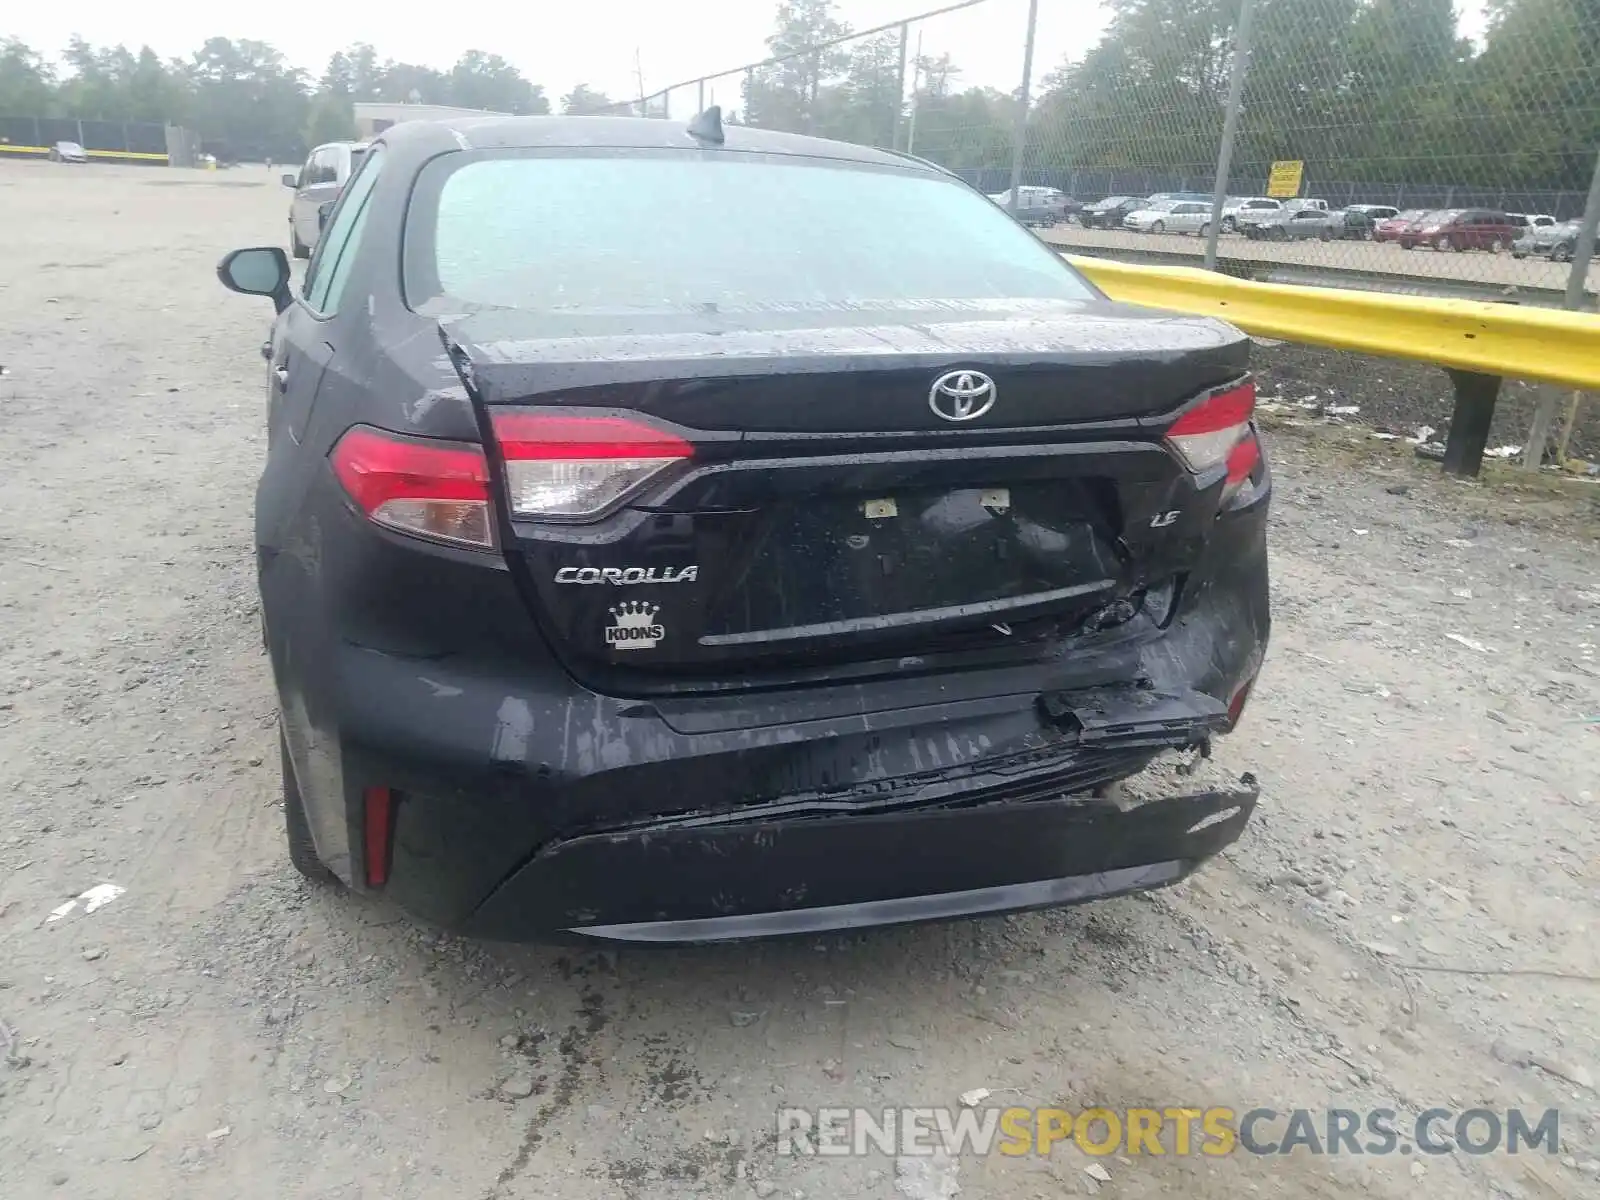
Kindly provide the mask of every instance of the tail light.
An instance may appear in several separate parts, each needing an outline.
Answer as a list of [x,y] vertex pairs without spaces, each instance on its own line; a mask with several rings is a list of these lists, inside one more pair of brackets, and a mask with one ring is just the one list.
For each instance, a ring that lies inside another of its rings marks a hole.
[[1254,681],[1253,677],[1240,683],[1228,701],[1227,712],[1230,732],[1237,726],[1250,695]]
[[595,517],[641,487],[649,479],[693,456],[692,444],[647,424],[619,417],[503,410],[492,413],[491,421],[505,464],[512,516],[574,520]]
[[1223,464],[1227,470],[1222,497],[1224,503],[1233,498],[1249,480],[1261,460],[1260,444],[1251,425],[1256,393],[1254,382],[1248,380],[1241,384],[1215,391],[1181,416],[1168,430],[1167,440],[1192,473],[1205,473]]
[[457,443],[408,438],[364,426],[355,426],[344,434],[330,455],[335,474],[355,504],[375,523],[430,540],[482,548],[494,547],[489,500],[489,477],[485,458],[480,447]]
[[388,879],[392,857],[392,838],[396,801],[394,792],[388,786],[371,786],[363,790],[364,851],[366,880],[369,887],[383,887]]

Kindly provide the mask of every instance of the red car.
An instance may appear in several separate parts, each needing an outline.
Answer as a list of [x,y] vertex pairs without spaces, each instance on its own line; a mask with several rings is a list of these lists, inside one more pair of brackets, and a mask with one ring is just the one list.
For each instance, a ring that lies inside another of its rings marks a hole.
[[1428,210],[1414,209],[1402,211],[1395,216],[1376,222],[1374,226],[1374,240],[1381,242],[1400,242],[1403,233],[1412,227],[1419,220],[1429,215]]
[[1509,248],[1518,235],[1518,229],[1506,213],[1488,209],[1453,209],[1436,211],[1414,222],[1399,238],[1402,248],[1409,250],[1418,245],[1427,245],[1441,251],[1479,249],[1497,252]]

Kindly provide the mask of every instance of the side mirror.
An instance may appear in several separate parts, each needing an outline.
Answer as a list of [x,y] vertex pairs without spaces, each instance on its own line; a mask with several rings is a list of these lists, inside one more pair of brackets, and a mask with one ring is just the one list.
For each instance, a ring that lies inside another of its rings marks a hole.
[[293,300],[290,289],[291,272],[287,256],[282,248],[274,246],[237,249],[226,254],[218,263],[217,274],[222,284],[230,290],[243,294],[264,296],[272,299],[276,312],[283,312]]
[[334,207],[335,201],[328,201],[319,205],[317,212],[319,234],[325,227]]
[[299,177],[297,173],[284,173],[281,177],[281,182],[283,186],[292,189],[298,189],[299,185]]

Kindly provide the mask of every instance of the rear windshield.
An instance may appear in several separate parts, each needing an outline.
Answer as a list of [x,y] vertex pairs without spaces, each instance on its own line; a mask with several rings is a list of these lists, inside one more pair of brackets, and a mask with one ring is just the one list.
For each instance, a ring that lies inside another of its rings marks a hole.
[[634,151],[624,157],[591,152],[451,155],[433,162],[418,178],[406,224],[404,267],[407,301],[418,311],[437,314],[499,308],[581,314],[696,311],[951,300],[1082,299],[1096,295],[1075,272],[994,204],[958,181],[924,172],[732,153]]

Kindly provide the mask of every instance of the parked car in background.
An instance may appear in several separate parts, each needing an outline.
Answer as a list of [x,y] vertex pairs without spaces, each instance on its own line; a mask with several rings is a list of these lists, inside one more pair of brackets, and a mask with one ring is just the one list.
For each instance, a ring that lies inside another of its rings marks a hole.
[[1138,775],[1165,750],[1196,752],[1236,727],[1267,649],[1269,470],[1254,422],[1249,338],[1221,320],[1108,302],[1061,257],[941,168],[876,149],[719,122],[714,107],[689,130],[661,118],[517,117],[401,122],[382,132],[332,214],[301,287],[281,246],[235,249],[217,267],[228,288],[272,298],[265,456],[253,521],[262,632],[276,689],[285,844],[294,867],[450,928],[498,939],[559,935],[658,943],[790,935],[1053,906],[1175,884],[1241,835],[1260,795],[1252,776],[1222,787]]
[[1275,213],[1282,208],[1281,200],[1265,197],[1230,197],[1223,206],[1221,227],[1224,232],[1237,232],[1239,228],[1239,218],[1245,214],[1251,215]]
[[[1581,222],[1577,221],[1569,221],[1558,227],[1559,233],[1549,249],[1548,256],[1553,262],[1571,262],[1576,252],[1576,245]],[[1600,257],[1600,239],[1597,239],[1595,253],[1590,257]]]
[[1515,258],[1522,259],[1532,256],[1550,256],[1555,245],[1565,238],[1569,238],[1575,243],[1578,221],[1568,223],[1530,226],[1512,243],[1511,252]]
[[1211,204],[1206,202],[1169,199],[1152,202],[1149,207],[1136,210],[1125,216],[1122,223],[1124,228],[1147,233],[1203,233],[1209,231]]
[[1077,214],[1078,222],[1086,228],[1120,228],[1125,215],[1145,206],[1144,198],[1128,196],[1112,196],[1083,207]]
[[68,163],[85,163],[89,162],[88,155],[83,146],[75,142],[67,141],[58,141],[52,147],[48,155],[49,161]]
[[[1376,222],[1365,206],[1351,206],[1326,213],[1321,236],[1323,240],[1371,240]],[[1387,214],[1393,214],[1396,210],[1379,206],[1380,210]]]
[[362,162],[367,151],[367,144],[358,142],[337,142],[320,145],[313,149],[299,172],[282,175],[283,185],[294,190],[289,217],[289,237],[291,253],[298,258],[308,258],[319,237],[323,217]]
[[1345,207],[1343,211],[1346,215],[1344,236],[1369,240],[1374,240],[1377,226],[1381,222],[1396,218],[1399,214],[1399,210],[1392,206],[1363,204],[1353,204]]
[[[1023,225],[1048,226],[1064,221],[1081,206],[1058,189],[1052,187],[1024,185],[1018,188],[1018,205],[1015,216]],[[1011,195],[1010,188],[1003,192],[989,195],[989,199],[1009,212]]]
[[1145,198],[1150,202],[1166,201],[1201,202],[1208,205],[1212,202],[1213,196],[1207,193],[1189,192],[1180,192],[1176,193],[1156,193]]
[[1484,209],[1452,209],[1435,211],[1419,221],[1400,240],[1403,249],[1411,249],[1424,244],[1440,251],[1458,251],[1477,249],[1497,252],[1509,248],[1519,233],[1507,214],[1500,211]]
[[1401,211],[1389,218],[1377,221],[1374,226],[1374,240],[1380,242],[1400,242],[1406,231],[1417,222],[1428,215],[1428,210],[1411,209]]
[[1275,227],[1288,218],[1288,214],[1302,211],[1327,212],[1328,206],[1325,200],[1311,198],[1296,198],[1281,201],[1276,209],[1241,209],[1236,215],[1236,223],[1239,230],[1250,237],[1252,228],[1257,230],[1256,236],[1261,236],[1262,227]]
[[1308,207],[1291,209],[1286,206],[1275,213],[1265,214],[1242,225],[1247,237],[1257,240],[1285,241],[1314,239],[1331,240],[1336,228],[1342,230],[1343,213],[1330,213],[1324,209]]

